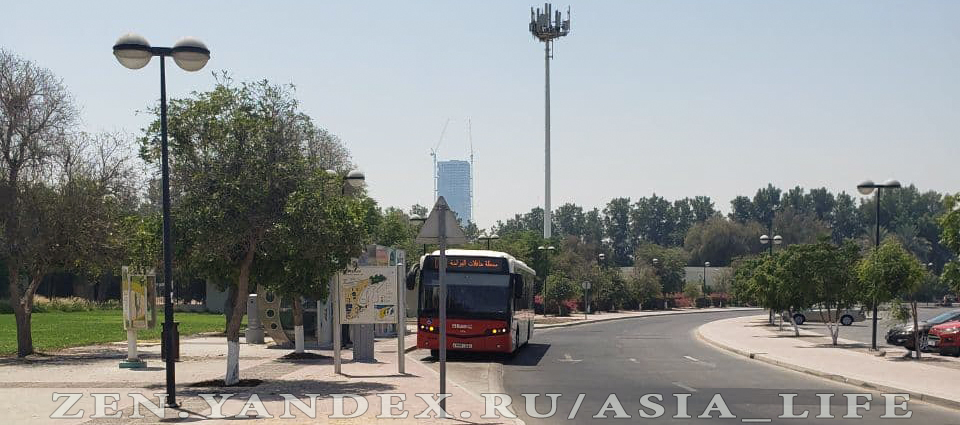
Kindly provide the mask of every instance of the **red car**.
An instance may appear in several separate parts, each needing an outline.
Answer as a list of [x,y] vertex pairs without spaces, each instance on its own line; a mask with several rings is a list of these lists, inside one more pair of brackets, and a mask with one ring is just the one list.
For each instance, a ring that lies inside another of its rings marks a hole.
[[938,349],[940,355],[952,355],[956,357],[960,356],[960,321],[953,321],[934,326],[930,330],[928,334],[928,344],[931,349]]

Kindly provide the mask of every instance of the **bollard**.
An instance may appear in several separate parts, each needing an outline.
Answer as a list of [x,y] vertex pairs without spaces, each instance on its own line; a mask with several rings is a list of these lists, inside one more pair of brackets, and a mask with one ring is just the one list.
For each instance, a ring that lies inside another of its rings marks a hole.
[[[172,324],[173,340],[172,353],[174,361],[178,362],[180,361],[179,338],[179,333],[178,328],[179,322],[174,321]],[[161,330],[161,358],[166,361],[167,349],[166,345],[167,339],[165,330]]]

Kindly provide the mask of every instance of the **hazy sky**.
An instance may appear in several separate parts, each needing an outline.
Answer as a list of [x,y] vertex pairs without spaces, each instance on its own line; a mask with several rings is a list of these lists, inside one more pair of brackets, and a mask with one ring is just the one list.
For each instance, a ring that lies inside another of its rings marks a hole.
[[[601,206],[612,197],[709,195],[724,212],[733,196],[752,193],[769,181],[784,188],[796,185],[852,191],[859,180],[895,178],[927,190],[958,191],[960,144],[960,1],[737,1],[574,1],[571,34],[558,42],[552,67],[554,208],[569,200],[588,207]],[[205,41],[213,53],[209,65],[197,74],[168,66],[168,91],[171,98],[213,86],[211,71],[228,70],[239,80],[262,79],[295,84],[304,111],[344,140],[356,163],[365,171],[371,195],[384,207],[432,203],[431,147],[437,143],[444,120],[452,120],[440,150],[441,159],[467,158],[466,120],[471,119],[477,166],[476,218],[482,228],[543,203],[543,46],[528,34],[529,3],[516,1],[214,2],[48,2],[35,0],[5,2],[0,45],[61,75],[83,109],[84,129],[138,131],[149,118],[138,112],[159,98],[158,62],[136,72],[121,67],[110,51],[116,37],[133,30],[157,45],[172,45],[180,36],[193,35]]]

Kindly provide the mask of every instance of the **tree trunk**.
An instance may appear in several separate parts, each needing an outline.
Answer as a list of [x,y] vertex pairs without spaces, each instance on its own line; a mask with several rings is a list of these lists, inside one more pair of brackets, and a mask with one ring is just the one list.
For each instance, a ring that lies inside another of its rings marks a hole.
[[799,328],[794,317],[794,312],[792,308],[788,310],[790,323],[791,323],[794,329],[795,333],[795,337],[799,337],[800,335]]
[[920,342],[920,332],[918,327],[917,308],[917,300],[911,301],[911,306],[914,325],[914,346],[916,349],[916,357],[918,360],[921,359],[922,352]]
[[38,287],[43,274],[38,272],[34,274],[26,289],[21,293],[19,284],[20,276],[19,272],[20,266],[16,261],[11,261],[8,265],[8,271],[10,303],[14,312],[17,329],[17,357],[24,357],[34,353],[34,349],[32,341],[32,325],[31,325],[33,301],[34,295]]
[[291,298],[293,310],[293,315],[295,339],[295,353],[305,353],[304,346],[303,321],[303,310],[300,296],[296,295]]
[[32,330],[31,325],[32,313],[28,308],[15,300],[17,299],[11,296],[11,303],[14,309],[17,332],[17,342],[18,346],[17,357],[24,357],[34,353],[34,349],[32,341]]
[[237,295],[237,288],[233,285],[229,285],[227,289],[227,296],[224,302],[224,307],[225,325],[224,332],[226,333],[233,315],[234,307],[236,303]]
[[239,274],[237,283],[236,296],[233,306],[233,310],[230,314],[226,333],[228,349],[227,364],[227,368],[225,378],[225,385],[233,385],[239,382],[239,336],[242,319],[245,311],[245,306],[249,293],[249,280],[257,243],[257,238],[251,238],[248,244],[247,251],[240,265]]

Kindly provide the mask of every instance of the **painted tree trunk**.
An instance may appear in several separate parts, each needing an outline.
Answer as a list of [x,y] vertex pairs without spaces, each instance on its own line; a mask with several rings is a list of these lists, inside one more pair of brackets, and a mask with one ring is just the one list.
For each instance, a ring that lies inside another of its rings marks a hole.
[[795,334],[795,338],[800,336],[799,328],[794,317],[794,311],[792,308],[788,311],[789,317],[790,323],[791,323],[794,329]]
[[295,334],[295,353],[305,353],[304,346],[303,319],[303,310],[300,296],[293,296],[291,300],[293,308],[294,334]]

